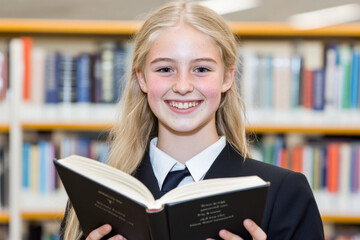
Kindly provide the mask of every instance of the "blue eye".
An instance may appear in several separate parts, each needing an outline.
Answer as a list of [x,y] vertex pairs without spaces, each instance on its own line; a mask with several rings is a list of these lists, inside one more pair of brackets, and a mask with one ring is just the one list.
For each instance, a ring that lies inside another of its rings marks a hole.
[[210,71],[208,68],[204,67],[199,67],[195,69],[195,73],[196,72],[202,73]]
[[165,73],[172,72],[172,69],[168,67],[166,67],[158,69],[159,72],[164,72]]

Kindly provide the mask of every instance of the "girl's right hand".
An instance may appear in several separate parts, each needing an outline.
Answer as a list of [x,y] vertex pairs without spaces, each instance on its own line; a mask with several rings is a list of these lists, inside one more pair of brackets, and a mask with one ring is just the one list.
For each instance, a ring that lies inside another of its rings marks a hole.
[[[87,236],[86,240],[99,240],[110,232],[112,228],[111,227],[109,224],[106,224],[94,230]],[[127,239],[120,235],[116,235],[112,237],[108,240],[125,240]]]

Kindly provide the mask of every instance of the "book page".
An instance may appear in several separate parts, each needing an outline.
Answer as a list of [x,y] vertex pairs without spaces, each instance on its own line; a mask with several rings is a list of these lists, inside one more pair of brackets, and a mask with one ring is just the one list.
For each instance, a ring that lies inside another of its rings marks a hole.
[[138,180],[134,177],[122,171],[112,167],[106,164],[87,158],[75,155],[57,161],[62,165],[65,166],[80,174],[101,184],[116,191],[129,198],[135,201],[139,202],[148,207],[153,206],[155,201],[151,192]]
[[257,176],[247,176],[245,177],[221,178],[204,180],[199,182],[191,183],[190,184],[181,186],[172,190],[156,201],[157,205],[162,205],[166,203],[170,203],[177,202],[208,196],[234,191],[243,190],[263,186],[270,184],[271,183],[266,182]]

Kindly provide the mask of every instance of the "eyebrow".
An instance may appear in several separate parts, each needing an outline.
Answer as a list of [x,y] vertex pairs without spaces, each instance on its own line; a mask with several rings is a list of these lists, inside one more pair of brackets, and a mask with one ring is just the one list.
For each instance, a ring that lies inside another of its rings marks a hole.
[[[150,62],[150,64],[154,64],[155,63],[164,61],[165,62],[175,62],[177,61],[171,58],[156,58]],[[212,62],[216,64],[217,64],[217,61],[215,59],[211,58],[208,58],[204,57],[206,58],[197,58],[191,61],[192,62],[201,62],[203,61],[208,62]]]

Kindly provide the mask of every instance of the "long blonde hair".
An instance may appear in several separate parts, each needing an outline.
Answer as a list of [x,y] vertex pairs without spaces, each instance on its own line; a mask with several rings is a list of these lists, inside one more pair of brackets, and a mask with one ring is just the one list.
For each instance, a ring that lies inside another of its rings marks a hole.
[[[188,2],[178,1],[168,3],[156,11],[149,15],[136,35],[130,75],[125,89],[122,98],[119,103],[119,108],[121,112],[109,135],[110,151],[108,164],[124,171],[130,174],[134,173],[141,162],[145,151],[148,146],[151,139],[157,135],[157,119],[151,111],[147,101],[147,95],[141,91],[136,74],[136,69],[143,71],[146,56],[156,37],[163,31],[170,27],[174,27],[181,22],[189,25],[212,38],[219,47],[222,55],[222,59],[226,70],[233,66],[237,66],[238,62],[237,51],[237,42],[231,30],[222,17],[217,14],[213,11],[207,8],[194,3]],[[221,102],[216,114],[216,127],[219,135],[224,135],[230,143],[234,145],[241,154],[246,157],[249,156],[248,147],[245,130],[245,113],[243,104],[240,97],[237,85],[233,84],[231,88],[226,92],[222,96]],[[64,240],[69,240],[78,239],[82,234],[79,230],[79,224],[73,208],[69,208],[64,235]]]

